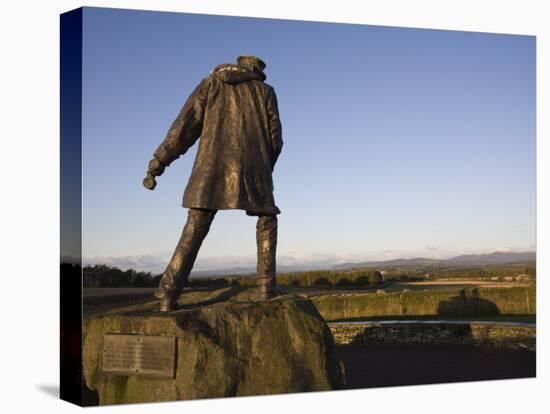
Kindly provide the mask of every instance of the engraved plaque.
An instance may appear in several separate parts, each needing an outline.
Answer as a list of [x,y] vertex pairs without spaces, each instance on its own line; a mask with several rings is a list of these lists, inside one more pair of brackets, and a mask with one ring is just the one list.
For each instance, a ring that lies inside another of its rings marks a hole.
[[114,334],[106,334],[103,338],[103,345],[101,357],[101,372],[122,375],[136,375],[152,377],[174,378],[175,370],[176,346],[176,338],[163,336],[132,335]]

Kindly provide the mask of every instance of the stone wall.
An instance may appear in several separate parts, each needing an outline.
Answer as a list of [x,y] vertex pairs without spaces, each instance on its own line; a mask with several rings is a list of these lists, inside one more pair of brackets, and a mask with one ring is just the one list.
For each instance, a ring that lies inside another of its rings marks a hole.
[[330,321],[353,318],[381,317],[386,316],[440,316],[455,317],[466,316],[533,315],[536,311],[536,294],[534,285],[513,287],[449,289],[436,289],[417,291],[406,291],[387,293],[338,294],[318,296],[311,298],[313,302],[325,320]]
[[355,322],[349,323],[341,322],[329,323],[335,343],[340,344],[400,343],[460,344],[477,345],[488,345],[531,350],[536,350],[536,328],[534,324],[467,322],[453,322],[393,321],[391,322]]

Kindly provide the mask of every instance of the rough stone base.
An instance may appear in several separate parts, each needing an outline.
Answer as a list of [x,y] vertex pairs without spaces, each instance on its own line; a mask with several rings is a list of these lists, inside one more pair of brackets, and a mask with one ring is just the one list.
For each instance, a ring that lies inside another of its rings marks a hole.
[[[222,302],[191,309],[185,309],[167,314],[155,313],[150,310],[117,312],[91,318],[85,321],[84,352],[84,375],[87,386],[98,393],[100,404],[136,403],[267,394],[331,390],[340,385],[342,376],[340,366],[333,356],[333,340],[328,326],[310,301],[294,297],[286,297],[260,302]],[[177,340],[176,373],[173,379],[108,374],[101,372],[100,357],[103,335],[109,333],[176,336]]]

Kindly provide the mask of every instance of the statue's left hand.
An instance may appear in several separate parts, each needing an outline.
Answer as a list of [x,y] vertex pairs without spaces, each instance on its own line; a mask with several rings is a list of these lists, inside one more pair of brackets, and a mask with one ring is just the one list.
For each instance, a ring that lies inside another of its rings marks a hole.
[[164,171],[166,166],[161,161],[156,158],[154,158],[149,162],[147,175],[143,181],[144,187],[150,190],[154,190],[156,186],[156,182],[155,177],[162,175]]
[[149,172],[148,172],[146,177],[144,178],[143,183],[144,187],[150,190],[154,190],[154,187],[155,189],[157,183],[154,176]]
[[154,177],[162,175],[165,169],[166,165],[156,158],[153,158],[149,163],[148,168],[148,172],[152,174]]

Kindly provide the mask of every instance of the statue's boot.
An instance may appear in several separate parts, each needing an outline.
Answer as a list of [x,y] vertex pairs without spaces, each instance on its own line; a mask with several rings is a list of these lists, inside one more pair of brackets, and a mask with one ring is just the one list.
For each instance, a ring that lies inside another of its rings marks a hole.
[[257,274],[259,281],[261,299],[269,299],[283,293],[281,289],[277,286],[276,277],[276,257],[277,235],[277,228],[278,224],[276,215],[259,216],[256,227],[257,251]]
[[153,295],[160,300],[160,311],[165,312],[171,311],[177,309],[177,300],[184,287],[188,285],[188,280],[199,250],[201,245],[209,230],[217,210],[195,209],[189,209],[187,221],[173,255],[160,281],[158,290]]
[[[161,279],[161,283],[159,287],[154,293],[155,298],[159,299],[159,310],[162,312],[168,312],[177,309],[177,300],[181,292],[176,292],[174,288],[166,282],[175,279],[169,268],[167,268],[163,275]],[[163,280],[165,284],[163,286]]]

